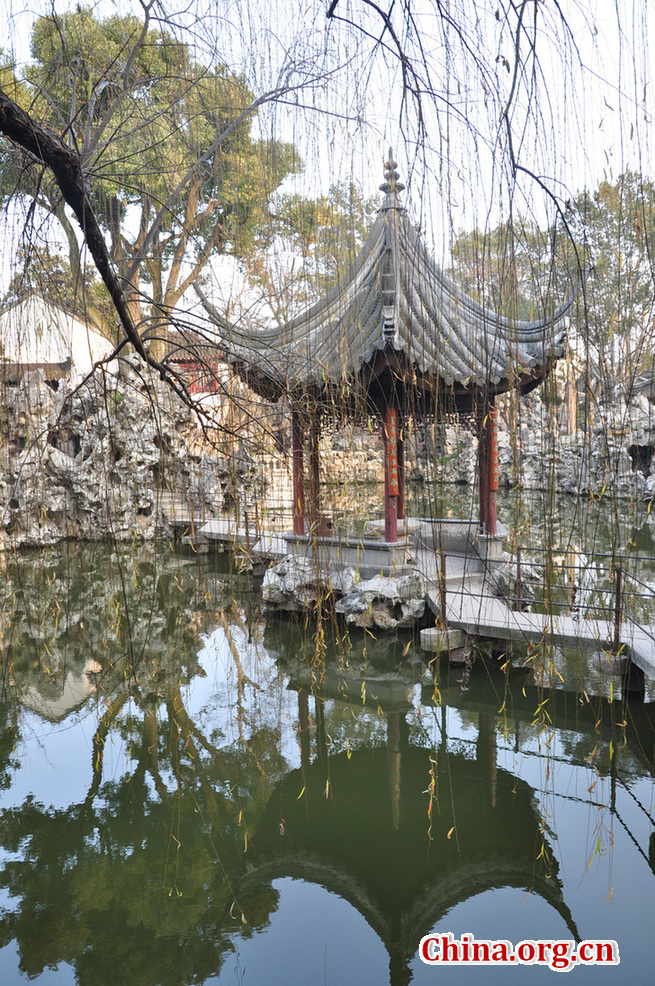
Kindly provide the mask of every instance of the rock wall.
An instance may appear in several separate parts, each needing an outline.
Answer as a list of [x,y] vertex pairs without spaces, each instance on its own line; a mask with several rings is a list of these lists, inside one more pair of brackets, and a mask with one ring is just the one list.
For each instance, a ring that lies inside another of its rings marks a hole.
[[[261,476],[271,457],[257,453],[265,438],[251,434],[254,422],[271,424],[259,405],[237,404],[248,420],[235,431],[219,417],[231,403],[226,397],[218,415],[224,433],[233,437],[231,448],[219,456],[204,439],[190,412],[164,385],[145,379],[137,369],[123,366],[120,376],[105,370],[72,394],[65,380],[46,382],[38,369],[4,380],[0,420],[0,547],[51,544],[65,536],[86,539],[170,536],[171,502],[194,504],[196,516],[215,516],[258,499],[261,506],[264,487]],[[626,497],[655,496],[655,413],[645,395],[628,400],[619,394],[597,403],[581,429],[569,436],[538,390],[520,402],[518,422],[512,427],[509,398],[499,399],[500,417],[499,439],[500,485],[576,493],[614,493]],[[331,430],[327,426],[323,434],[322,478],[334,486],[326,507],[352,523],[352,514],[365,518],[371,486],[383,481],[383,454],[379,429],[365,427]],[[430,482],[436,479],[473,488],[477,485],[477,442],[468,422],[453,420],[439,425],[423,424],[406,434],[408,477]],[[278,450],[267,496],[275,506],[278,498],[290,506],[288,416],[275,407]],[[352,490],[355,479],[362,486],[359,501]]]
[[211,453],[207,444],[203,446],[191,413],[165,386],[144,379],[137,371],[123,366],[120,375],[102,371],[72,393],[65,379],[47,383],[41,370],[26,371],[20,379],[4,382],[0,426],[0,548],[51,544],[65,537],[85,539],[170,536],[170,502],[192,502],[213,516],[222,512],[225,490],[252,481],[252,464],[235,455],[231,461]]
[[[588,494],[614,493],[622,497],[655,496],[655,407],[643,395],[627,400],[620,393],[597,403],[585,422],[572,434],[567,434],[566,421],[536,391],[520,400],[518,415],[512,420],[509,396],[499,398],[499,485],[506,489],[521,485],[526,489]],[[436,481],[477,488],[477,439],[470,419],[453,417],[442,423],[424,422],[409,430],[406,439],[407,479],[428,483]],[[353,482],[365,485],[384,482],[382,441],[377,427],[350,426],[332,430],[326,427],[322,435],[322,480],[331,485],[344,485],[343,503],[333,493],[333,508],[353,506]]]
[[[624,497],[655,496],[655,407],[643,396],[627,400],[619,393],[597,404],[582,427],[569,435],[551,407],[544,402],[538,391],[521,400],[520,413],[515,429],[511,423],[508,398],[499,399],[499,485],[508,489],[520,485],[527,489],[590,494],[612,493]],[[477,484],[477,440],[469,424],[465,421],[449,422],[437,429],[426,427],[422,430],[418,444],[415,470],[419,478],[430,479],[436,474],[450,482],[468,485]]]

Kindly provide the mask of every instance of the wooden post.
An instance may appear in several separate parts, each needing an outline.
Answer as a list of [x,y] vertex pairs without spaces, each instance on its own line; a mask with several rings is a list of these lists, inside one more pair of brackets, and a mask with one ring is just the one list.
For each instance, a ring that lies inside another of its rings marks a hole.
[[398,414],[398,427],[397,450],[398,474],[398,484],[399,488],[397,510],[397,516],[399,520],[404,520],[406,516],[405,505],[405,475],[404,424],[399,411]]
[[399,495],[398,463],[397,448],[397,410],[393,407],[389,407],[386,412],[383,428],[383,432],[385,451],[385,542],[397,542],[398,503]]
[[446,571],[447,559],[443,538],[440,534],[439,543],[439,583],[440,609],[438,625],[445,628],[447,624],[447,569]]
[[497,426],[498,412],[493,403],[493,398],[490,398],[478,413],[478,454],[479,476],[480,521],[484,534],[495,535],[497,531],[497,517],[496,494],[498,487],[498,447]]
[[247,508],[244,508],[245,537],[246,539],[246,552],[249,557],[250,554],[250,542],[249,519],[249,512]]
[[522,601],[522,586],[521,563],[521,549],[520,545],[517,545],[516,554],[516,611],[522,612],[523,608]]
[[614,570],[615,574],[615,594],[614,617],[613,657],[617,657],[621,648],[621,631],[622,609],[622,569],[620,565],[616,565]]
[[490,401],[489,416],[489,440],[490,444],[489,459],[489,490],[488,513],[487,533],[491,535],[497,535],[497,496],[499,473],[498,428],[498,422],[499,412]]
[[310,523],[315,532],[320,535],[320,512],[319,508],[320,490],[320,455],[319,451],[320,437],[319,421],[316,414],[312,414],[310,419],[309,436],[309,513]]
[[482,533],[486,533],[486,528],[488,513],[488,496],[489,494],[487,481],[488,473],[487,447],[485,439],[485,430],[481,420],[478,423],[478,473],[479,495],[479,515],[480,529]]
[[293,532],[297,535],[305,534],[305,504],[304,481],[303,450],[303,428],[301,416],[299,411],[293,409],[292,414],[292,475],[293,497]]
[[328,741],[325,720],[324,699],[315,694],[314,696],[315,704],[316,740],[317,751],[319,760],[322,764],[326,764],[328,757]]
[[567,397],[567,433],[573,436],[577,431],[577,381],[576,381],[571,358],[571,350],[567,346],[566,359]]
[[493,714],[480,712],[479,717],[479,729],[476,747],[476,759],[482,771],[486,785],[487,804],[492,808],[496,808],[497,804],[497,739],[495,718]]
[[299,733],[299,741],[301,764],[303,775],[303,782],[310,765],[310,731],[309,712],[308,693],[301,688],[298,691]]

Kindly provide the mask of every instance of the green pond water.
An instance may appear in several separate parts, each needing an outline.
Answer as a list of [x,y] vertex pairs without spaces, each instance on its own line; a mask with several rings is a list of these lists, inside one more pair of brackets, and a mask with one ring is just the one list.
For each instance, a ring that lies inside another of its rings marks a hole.
[[[564,657],[581,665],[578,687],[538,686],[530,654],[485,661],[481,654],[466,668],[439,667],[436,691],[412,636],[382,637],[262,613],[258,579],[237,572],[225,556],[198,556],[136,545],[125,551],[69,544],[45,551],[5,557],[0,639],[0,983],[56,986],[269,984],[276,986],[498,982],[549,982],[556,973],[542,966],[434,968],[420,962],[419,939],[433,931],[491,939],[612,939],[620,946],[620,966],[575,967],[572,978],[634,984],[652,983],[651,933],[655,902],[655,711],[647,691],[623,698],[619,682],[599,682],[580,655]],[[621,538],[645,558],[640,575],[649,580],[650,530],[628,521]]]

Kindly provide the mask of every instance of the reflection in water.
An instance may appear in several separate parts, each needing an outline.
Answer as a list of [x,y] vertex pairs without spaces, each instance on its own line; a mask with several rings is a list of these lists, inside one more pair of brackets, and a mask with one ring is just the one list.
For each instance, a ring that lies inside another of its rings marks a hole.
[[[655,899],[653,868],[653,730],[650,704],[539,687],[528,668],[476,663],[464,689],[460,672],[440,668],[438,691],[418,662],[411,642],[329,634],[317,644],[311,629],[263,619],[246,577],[239,583],[219,560],[134,553],[119,560],[107,550],[71,548],[12,560],[2,614],[0,734],[0,981],[92,984],[262,982],[294,982],[290,956],[297,956],[296,982],[354,983],[374,967],[376,982],[419,983],[429,972],[415,959],[419,938],[434,929],[492,937],[616,938],[621,949],[622,977],[645,981],[647,959],[639,949]],[[541,970],[525,968],[514,977],[532,982]]]

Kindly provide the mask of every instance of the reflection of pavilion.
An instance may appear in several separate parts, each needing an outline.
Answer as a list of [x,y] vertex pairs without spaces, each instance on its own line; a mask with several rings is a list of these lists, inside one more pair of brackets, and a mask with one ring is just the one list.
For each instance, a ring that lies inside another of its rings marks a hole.
[[[273,791],[253,838],[255,863],[242,889],[284,876],[306,879],[340,895],[359,910],[384,943],[389,955],[391,984],[410,982],[409,962],[415,956],[420,939],[457,904],[489,890],[512,886],[536,893],[560,914],[572,937],[577,938],[576,928],[564,900],[552,850],[545,838],[531,786],[496,765],[495,715],[481,713],[475,758],[447,751],[445,740],[436,752],[410,745],[404,713],[387,712],[387,746],[328,756],[322,696],[309,694],[298,690],[302,767],[286,775]],[[311,732],[310,701],[314,705],[315,759],[311,762]],[[282,815],[284,835],[279,834]]]

